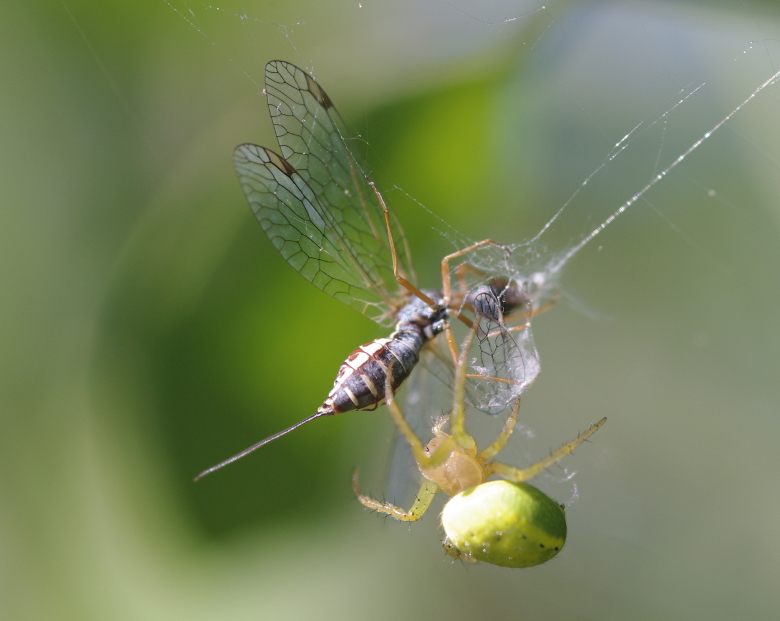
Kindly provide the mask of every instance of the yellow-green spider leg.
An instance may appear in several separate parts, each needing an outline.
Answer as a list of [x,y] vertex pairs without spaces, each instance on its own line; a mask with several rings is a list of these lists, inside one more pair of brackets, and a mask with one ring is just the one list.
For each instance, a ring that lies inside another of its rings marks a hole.
[[[456,370],[453,391],[453,405],[450,424],[452,435],[458,445],[466,450],[473,449],[476,445],[475,440],[465,431],[465,384],[468,352],[476,332],[477,323],[468,333],[462,346]],[[437,450],[437,454],[441,450],[444,444]]]
[[514,429],[516,423],[520,405],[520,398],[518,397],[510,415],[507,419],[502,431],[493,443],[486,447],[478,454],[477,459],[479,463],[483,464],[497,455],[504,447],[508,441]]
[[431,455],[427,454],[421,441],[410,427],[394,399],[387,399],[386,404],[391,417],[396,426],[409,444],[415,460],[421,469],[429,469],[434,468],[444,463],[447,459],[457,447],[457,443],[454,436],[447,437]]
[[607,421],[605,417],[581,434],[574,440],[565,444],[547,457],[532,465],[526,468],[522,469],[499,462],[491,462],[485,465],[486,474],[493,473],[512,481],[522,482],[531,479],[566,456],[573,452],[575,448],[589,437]]
[[386,502],[381,502],[363,494],[360,491],[358,481],[358,470],[353,471],[352,482],[354,492],[360,502],[366,507],[381,513],[385,513],[401,521],[414,521],[419,520],[429,507],[435,494],[440,491],[438,486],[433,482],[426,480],[423,483],[412,506],[408,511]]

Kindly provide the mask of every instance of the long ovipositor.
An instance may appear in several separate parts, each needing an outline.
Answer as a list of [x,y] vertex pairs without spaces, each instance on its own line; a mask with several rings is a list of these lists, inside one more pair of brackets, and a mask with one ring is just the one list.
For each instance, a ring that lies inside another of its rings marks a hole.
[[[380,338],[360,346],[352,352],[341,366],[329,395],[314,414],[290,427],[259,442],[239,453],[199,474],[196,480],[239,459],[266,444],[320,417],[351,411],[373,411],[385,401],[389,373],[391,390],[395,393],[409,376],[419,360],[420,353],[424,345],[443,332],[447,324],[449,308],[441,302],[432,307],[424,301],[415,297],[396,313],[397,322],[395,331],[388,338]],[[477,288],[463,300],[475,309],[476,314],[495,319],[525,304],[525,297],[501,279],[492,279],[489,284]],[[432,300],[441,301],[441,293],[436,291],[422,291]]]
[[[447,323],[448,309],[443,305],[430,306],[422,300],[414,298],[395,315],[398,320],[395,331],[388,337],[378,339],[357,348],[340,367],[334,385],[327,398],[314,414],[290,427],[261,441],[228,459],[200,473],[195,480],[239,459],[243,456],[317,418],[354,410],[374,410],[384,402],[388,377],[390,373],[390,384],[394,393],[408,377],[419,360],[420,351],[424,345],[443,331]],[[437,301],[442,296],[437,292],[428,291],[424,294]]]

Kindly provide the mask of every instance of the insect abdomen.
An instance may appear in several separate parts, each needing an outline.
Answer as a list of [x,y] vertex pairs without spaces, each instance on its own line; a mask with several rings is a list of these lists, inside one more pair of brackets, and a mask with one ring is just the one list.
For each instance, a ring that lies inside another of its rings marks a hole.
[[319,410],[330,414],[334,414],[352,410],[373,410],[384,401],[388,374],[391,374],[391,385],[394,392],[410,374],[419,359],[419,354],[425,340],[422,330],[416,326],[396,331],[391,337],[377,339],[356,349],[341,366],[332,390]]

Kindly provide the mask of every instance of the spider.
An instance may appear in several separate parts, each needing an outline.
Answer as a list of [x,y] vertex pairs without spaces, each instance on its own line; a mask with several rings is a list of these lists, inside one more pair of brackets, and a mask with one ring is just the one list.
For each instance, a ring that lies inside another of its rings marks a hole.
[[[359,501],[366,507],[404,521],[417,521],[426,512],[436,494],[442,492],[452,496],[443,509],[441,520],[446,537],[442,544],[449,555],[470,562],[481,561],[505,567],[528,567],[544,563],[556,555],[566,540],[565,508],[526,482],[570,453],[606,422],[603,418],[577,437],[535,464],[525,468],[518,468],[493,459],[505,446],[516,424],[520,403],[519,396],[497,439],[480,451],[475,440],[465,429],[464,391],[467,352],[476,331],[476,326],[468,334],[461,350],[456,372],[452,412],[437,419],[432,428],[433,438],[425,447],[412,430],[396,402],[391,387],[387,389],[387,407],[393,421],[409,444],[424,481],[411,508],[407,511],[390,503],[378,501],[360,492],[357,469],[353,472],[352,481],[354,491]],[[449,434],[442,429],[448,421],[451,425]],[[502,479],[485,482],[493,475],[499,475]]]

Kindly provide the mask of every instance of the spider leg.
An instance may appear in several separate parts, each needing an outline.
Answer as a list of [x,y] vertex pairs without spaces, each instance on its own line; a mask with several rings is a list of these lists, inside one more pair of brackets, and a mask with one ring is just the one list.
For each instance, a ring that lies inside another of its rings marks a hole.
[[448,436],[437,448],[432,454],[428,455],[422,442],[417,436],[409,425],[394,398],[389,379],[386,388],[386,406],[393,421],[410,446],[414,458],[421,469],[431,469],[443,464],[458,445],[457,439],[453,436]]
[[520,406],[520,398],[518,397],[510,415],[506,421],[504,427],[499,435],[493,443],[483,449],[477,456],[477,460],[483,464],[496,455],[502,450],[508,441],[515,427]]
[[352,477],[352,484],[353,490],[358,500],[366,507],[375,511],[389,515],[394,518],[403,521],[415,521],[419,520],[429,507],[434,495],[440,490],[436,484],[426,479],[423,483],[410,510],[405,510],[390,503],[382,502],[365,495],[360,492],[358,480],[359,474],[358,469],[354,469]]
[[572,452],[575,448],[589,437],[606,422],[606,418],[603,418],[573,440],[565,444],[547,457],[532,465],[526,468],[522,469],[499,462],[491,462],[485,465],[486,472],[493,474],[497,474],[511,481],[523,482],[534,477],[544,470],[553,465]]

